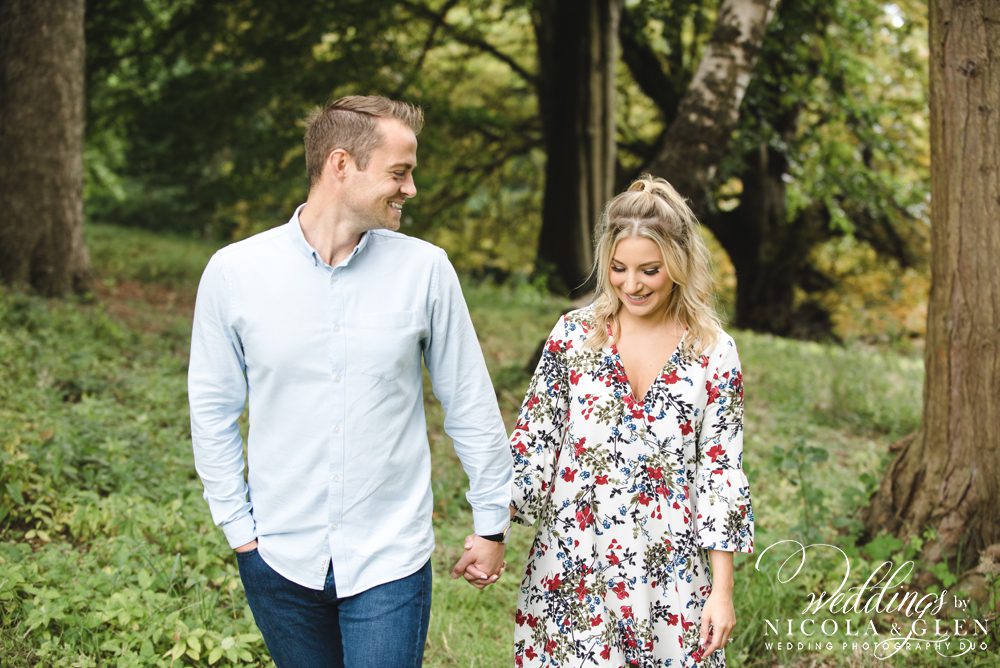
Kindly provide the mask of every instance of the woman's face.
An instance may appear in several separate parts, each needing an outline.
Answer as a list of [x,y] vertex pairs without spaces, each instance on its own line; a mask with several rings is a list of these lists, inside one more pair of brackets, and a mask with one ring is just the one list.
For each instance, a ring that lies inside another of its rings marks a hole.
[[658,246],[650,239],[643,237],[630,237],[620,240],[614,250],[609,268],[609,277],[610,283],[627,311],[633,316],[646,318],[661,316],[667,304],[667,298],[674,284],[668,275],[664,260]]

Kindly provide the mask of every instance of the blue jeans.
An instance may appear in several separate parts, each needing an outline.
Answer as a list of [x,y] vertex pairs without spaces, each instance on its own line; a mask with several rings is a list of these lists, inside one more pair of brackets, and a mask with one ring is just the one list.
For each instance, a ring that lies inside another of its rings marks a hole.
[[421,666],[428,625],[431,597],[431,566],[429,562],[412,575],[374,587],[357,595],[341,598],[337,596],[332,568],[328,573],[323,591],[313,590],[287,580],[266,564],[256,550],[237,554],[240,574],[251,610],[277,668],[417,668]]

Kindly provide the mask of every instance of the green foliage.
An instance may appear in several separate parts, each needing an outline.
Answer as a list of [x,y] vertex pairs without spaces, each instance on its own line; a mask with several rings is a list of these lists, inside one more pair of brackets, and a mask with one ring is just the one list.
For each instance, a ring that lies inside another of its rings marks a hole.
[[[91,225],[87,233],[102,287],[98,301],[57,302],[0,291],[0,427],[0,646],[5,666],[65,665],[96,666],[267,665],[265,649],[246,606],[235,563],[219,531],[211,523],[191,461],[185,393],[185,365],[191,301],[198,275],[213,246],[130,230]],[[758,517],[758,547],[786,537],[825,539],[852,549],[855,525],[836,526],[838,518],[852,518],[874,484],[889,439],[914,427],[919,416],[920,363],[896,355],[804,344],[737,332],[748,390],[746,461]],[[472,522],[463,494],[467,481],[442,429],[440,407],[430,399],[428,411],[433,452],[436,534],[434,603],[426,666],[504,665],[509,659],[513,605],[531,534],[522,528],[513,530],[509,549],[510,575],[484,593],[447,577]],[[467,281],[465,289],[508,425],[521,401],[530,371],[524,366],[564,308],[535,283],[517,282],[502,286]],[[729,653],[731,665],[766,665],[760,621],[793,611],[802,593],[752,571],[752,559],[739,557],[736,597],[741,624]],[[898,551],[900,545],[880,539],[855,555],[873,561]],[[817,583],[832,565],[817,560],[803,583]],[[181,293],[174,307],[164,308],[160,296]]]

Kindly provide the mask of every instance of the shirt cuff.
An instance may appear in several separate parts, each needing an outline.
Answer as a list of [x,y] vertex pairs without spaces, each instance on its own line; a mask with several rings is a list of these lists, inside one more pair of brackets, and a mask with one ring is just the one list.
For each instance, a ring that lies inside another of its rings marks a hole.
[[247,514],[221,526],[230,547],[234,549],[250,542],[257,538],[255,522],[251,514]]
[[475,533],[480,536],[485,536],[498,534],[503,532],[510,525],[510,513],[508,508],[500,508],[502,509],[484,511],[482,510],[473,510],[474,529]]

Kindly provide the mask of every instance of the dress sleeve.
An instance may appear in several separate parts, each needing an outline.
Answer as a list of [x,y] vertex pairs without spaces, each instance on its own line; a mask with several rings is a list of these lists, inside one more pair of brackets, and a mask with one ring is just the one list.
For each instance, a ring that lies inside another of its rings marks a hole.
[[695,493],[698,540],[702,549],[711,550],[753,552],[754,520],[750,497],[748,480],[742,468],[744,411],[742,373],[735,344],[728,336],[715,348],[709,362],[709,373],[706,378],[707,401],[701,424],[696,461]]
[[556,325],[545,343],[541,357],[531,380],[510,439],[510,445],[514,463],[514,481],[512,499],[513,521],[531,526],[539,517],[544,517],[544,510],[550,502],[550,495],[559,454],[567,430],[569,399],[566,354],[568,346],[567,329],[564,315]]

